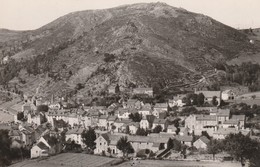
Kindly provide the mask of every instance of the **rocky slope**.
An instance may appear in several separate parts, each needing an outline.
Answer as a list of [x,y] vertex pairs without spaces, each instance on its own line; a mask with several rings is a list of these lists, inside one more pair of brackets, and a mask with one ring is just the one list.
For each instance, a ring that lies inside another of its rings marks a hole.
[[[118,84],[127,89],[130,85],[143,86],[151,86],[157,89],[165,89],[193,83],[201,79],[208,71],[213,71],[215,63],[226,61],[232,59],[238,55],[250,53],[250,54],[259,52],[258,46],[251,44],[246,35],[211,18],[204,15],[193,13],[180,8],[175,8],[163,3],[143,3],[102,10],[91,10],[71,13],[60,18],[36,30],[32,31],[24,32],[17,37],[0,43],[0,58],[9,55],[17,61],[35,63],[37,64],[37,77],[42,79],[41,83],[34,81],[35,76],[30,76],[21,72],[16,76],[26,80],[24,84],[18,83],[21,89],[26,92],[33,92],[37,88],[41,87],[41,93],[51,89],[50,93],[56,92],[57,84],[66,85],[72,89],[79,83],[85,84],[85,88],[78,92],[86,95],[99,94],[106,90],[108,86]],[[39,74],[48,72],[49,78]],[[36,58],[40,56],[39,61],[31,60]],[[30,83],[30,90],[26,83]]]

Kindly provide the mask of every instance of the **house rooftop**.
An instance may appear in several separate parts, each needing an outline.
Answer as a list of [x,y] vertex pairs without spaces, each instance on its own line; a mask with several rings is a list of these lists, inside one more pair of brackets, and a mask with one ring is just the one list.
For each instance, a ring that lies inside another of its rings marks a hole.
[[232,115],[231,119],[239,120],[240,121],[244,121],[245,119],[245,115]]
[[192,142],[192,136],[184,135],[183,136],[179,135],[175,137],[176,140],[186,142]]
[[169,125],[167,129],[171,129],[175,131],[178,129],[173,125]]
[[127,124],[133,121],[129,119],[119,119],[114,122],[116,123],[123,123]]
[[214,115],[198,115],[196,118],[196,120],[201,121],[216,121],[216,116]]
[[149,110],[149,112],[152,108],[151,104],[147,103],[145,104],[144,104],[140,110]]
[[115,116],[109,116],[108,119],[108,121],[114,121],[118,118]]
[[157,119],[154,119],[153,123],[156,124],[165,124],[167,120],[165,119],[161,119],[155,118]]
[[99,119],[107,119],[109,117],[106,115],[103,115],[99,116]]
[[156,103],[154,107],[155,108],[167,108],[168,106],[168,104],[166,103]]
[[65,133],[68,134],[82,134],[83,133],[85,129],[83,128],[73,128],[75,129],[70,129]]
[[219,109],[217,113],[217,116],[223,116],[228,117],[230,114],[230,109]]
[[207,144],[211,141],[205,136],[201,136],[198,140],[200,140],[206,144]]
[[42,150],[49,150],[49,147],[44,144],[43,142],[40,142],[36,145]]
[[142,87],[144,88],[135,88],[133,89],[134,93],[136,91],[153,91],[153,88],[148,87],[150,88],[146,88]]
[[221,91],[197,91],[194,93],[198,94],[202,93],[205,97],[206,98],[211,98],[215,96],[218,98],[220,98],[221,94]]

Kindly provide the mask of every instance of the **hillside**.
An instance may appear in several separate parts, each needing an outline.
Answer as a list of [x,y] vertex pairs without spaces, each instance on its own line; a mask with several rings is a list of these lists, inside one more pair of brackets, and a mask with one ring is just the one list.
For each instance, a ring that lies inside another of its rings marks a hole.
[[[17,66],[17,71],[13,72],[13,77],[20,78],[10,82],[17,84],[20,90],[29,93],[34,93],[37,89],[44,96],[48,96],[54,92],[57,94],[64,94],[65,88],[70,91],[74,89],[79,82],[85,87],[77,93],[86,95],[101,94],[111,85],[119,84],[122,88],[128,89],[131,85],[140,86],[152,86],[157,90],[161,89],[174,88],[182,85],[193,84],[197,82],[205,75],[213,70],[216,63],[225,62],[232,59],[241,54],[252,54],[260,52],[258,46],[251,44],[247,35],[223,24],[207,16],[190,12],[180,8],[175,8],[163,3],[143,3],[102,10],[90,10],[71,13],[60,18],[36,30],[22,33],[0,45],[0,57],[4,57],[8,55],[20,63]],[[5,70],[5,64],[0,69]],[[21,79],[25,81],[22,84]],[[1,35],[0,40],[3,40]]]

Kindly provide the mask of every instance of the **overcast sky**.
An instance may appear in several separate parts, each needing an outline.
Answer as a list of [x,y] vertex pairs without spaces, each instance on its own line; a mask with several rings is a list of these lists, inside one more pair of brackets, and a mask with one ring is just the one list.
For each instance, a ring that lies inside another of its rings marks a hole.
[[[125,4],[128,4],[144,2],[156,2],[159,0],[0,0],[0,28],[4,28],[16,30],[29,30],[38,28],[68,13],[81,10],[109,8]],[[200,13],[207,15],[223,23],[236,28],[247,28],[251,27],[253,28],[260,27],[260,0],[160,0],[160,2],[164,2],[172,6],[177,7],[181,7],[193,12]]]

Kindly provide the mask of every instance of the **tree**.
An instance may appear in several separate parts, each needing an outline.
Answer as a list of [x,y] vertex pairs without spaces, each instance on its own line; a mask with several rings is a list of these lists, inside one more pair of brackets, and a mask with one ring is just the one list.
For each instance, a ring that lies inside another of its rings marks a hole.
[[187,97],[183,97],[182,102],[186,104],[186,106],[190,106],[191,104],[191,99]]
[[140,122],[142,119],[142,115],[137,112],[133,114],[132,112],[129,116],[129,119],[131,119],[135,122]]
[[136,132],[136,135],[143,136],[147,136],[148,134],[148,132],[143,128],[141,128],[139,127]]
[[153,133],[160,133],[162,130],[162,126],[160,125],[158,125],[153,129]]
[[258,141],[258,146],[256,146],[257,148],[257,152],[255,152],[253,156],[250,158],[250,162],[249,167],[259,167],[260,165],[260,144]]
[[221,146],[219,141],[215,139],[214,140],[210,140],[210,141],[207,146],[207,151],[208,153],[213,155],[213,160],[215,160],[215,155],[221,151]]
[[199,93],[199,94],[197,98],[198,106],[202,106],[204,103],[204,101],[205,97],[203,93]]
[[217,97],[215,96],[213,96],[212,101],[212,105],[217,106],[218,104]]
[[115,93],[118,94],[120,93],[120,88],[118,84],[117,84],[115,88]]
[[18,112],[17,115],[17,120],[22,120],[24,117],[24,113],[22,112]]
[[9,137],[8,132],[7,130],[0,130],[0,147],[1,145],[0,150],[0,166],[5,166],[10,165],[11,161],[10,153],[10,149],[11,141]]
[[125,132],[126,134],[130,134],[130,132],[129,125],[126,126],[126,131]]
[[243,134],[239,133],[237,134],[229,134],[223,141],[225,146],[224,149],[232,156],[236,159],[240,161],[242,166],[244,166],[244,164],[245,160],[249,159],[254,156],[254,154],[258,151],[256,146],[259,144],[256,141],[252,140],[251,140],[249,136],[244,136]]
[[48,108],[49,109],[47,105],[41,105],[37,106],[37,111],[42,112],[42,111],[47,112],[48,112]]
[[94,141],[96,140],[96,134],[94,129],[90,127],[88,127],[90,128],[86,131],[82,133],[82,135],[83,143],[87,145],[88,148],[93,149],[94,149],[95,145],[96,145]]
[[123,153],[123,157],[128,157],[129,152],[130,153],[133,153],[134,151],[131,144],[128,140],[127,136],[125,136],[121,137],[118,141],[116,146],[117,148],[117,149],[121,150]]
[[75,88],[77,90],[79,90],[85,88],[84,84],[80,83],[78,83]]
[[202,131],[201,134],[201,136],[204,136],[208,138],[208,139],[212,139],[211,138],[207,132],[208,131]]
[[113,54],[105,53],[104,56],[104,61],[108,63],[109,62],[114,62],[115,60],[115,55]]
[[180,141],[179,141],[175,139],[173,139],[173,149],[177,151],[181,151],[182,146]]
[[112,151],[110,147],[109,148],[108,146],[107,151],[111,157],[111,155]]
[[173,139],[171,138],[170,137],[167,143],[167,149],[172,149],[174,146]]

